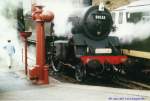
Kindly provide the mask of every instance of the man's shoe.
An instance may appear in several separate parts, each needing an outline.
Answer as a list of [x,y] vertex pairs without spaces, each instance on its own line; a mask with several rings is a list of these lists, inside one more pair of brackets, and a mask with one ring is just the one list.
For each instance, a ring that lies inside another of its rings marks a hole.
[[11,69],[11,66],[9,66],[9,69]]

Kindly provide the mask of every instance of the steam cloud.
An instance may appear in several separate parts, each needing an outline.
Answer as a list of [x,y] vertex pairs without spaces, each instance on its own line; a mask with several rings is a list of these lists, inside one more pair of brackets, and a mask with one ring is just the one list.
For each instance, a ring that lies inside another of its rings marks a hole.
[[69,16],[73,11],[83,7],[82,3],[81,1],[83,0],[36,0],[36,3],[41,5],[41,4],[45,6],[44,10],[45,8],[45,10],[49,10],[53,12],[55,16],[54,21],[55,27],[54,25],[55,34],[59,36],[66,35],[70,34],[70,30],[72,26],[67,21]]
[[[150,27],[149,29],[150,23],[150,8],[149,3],[150,5],[150,0],[139,0],[135,1],[126,6],[128,9],[127,8],[127,12],[128,10],[132,12],[132,10],[135,12],[142,12],[143,16],[143,17],[139,22],[135,24],[133,23],[125,23],[121,25],[120,24],[117,30],[116,28],[116,32],[113,34],[112,35],[118,36],[120,39],[122,43],[131,43],[135,40],[140,40],[138,41],[144,40],[150,37]],[[139,5],[146,5],[144,6],[135,7],[133,6],[137,6]],[[145,21],[143,18],[146,17]],[[136,15],[135,18],[136,20]]]
[[150,27],[150,21],[147,22],[141,21],[140,22],[136,24],[130,23],[124,24],[120,26],[119,27],[115,33],[111,35],[113,35],[118,36],[120,39],[122,43],[131,43],[135,40],[143,40],[149,37],[150,37],[150,30],[149,25]]

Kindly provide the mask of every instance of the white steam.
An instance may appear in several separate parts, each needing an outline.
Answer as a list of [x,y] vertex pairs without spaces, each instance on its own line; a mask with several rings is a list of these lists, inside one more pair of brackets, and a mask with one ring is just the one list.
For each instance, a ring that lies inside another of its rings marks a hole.
[[150,30],[149,25],[150,27],[150,21],[147,22],[141,21],[139,23],[135,24],[131,23],[127,23],[119,26],[120,27],[116,29],[117,31],[112,35],[118,36],[120,39],[122,43],[131,43],[135,40],[143,40],[149,37],[150,37]]
[[53,12],[55,16],[54,21],[55,26],[54,27],[55,34],[59,36],[60,35],[66,35],[70,34],[70,29],[72,28],[71,23],[70,25],[67,21],[70,14],[72,14],[73,11],[78,9],[84,6],[82,5],[81,1],[83,0],[37,0],[36,2],[41,5],[42,4],[45,8],[43,9],[48,10],[49,10]]
[[18,5],[17,5],[18,3],[17,2],[19,1],[15,0],[15,3],[14,0],[0,0],[0,23],[1,21],[0,28],[0,53],[1,51],[0,58],[1,59],[0,62],[1,67],[3,65],[7,66],[7,64],[9,60],[7,52],[5,51],[3,47],[7,44],[7,40],[11,40],[12,44],[14,44],[16,51],[15,55],[14,56],[14,65],[21,65],[21,49],[20,45],[21,45],[18,40],[18,35],[16,27],[17,22],[16,21],[15,16],[16,18],[16,13],[15,11]]
[[[136,20],[140,18],[138,17],[141,17],[141,21],[140,19],[136,24],[134,23],[130,23],[125,21],[125,22],[123,21],[123,23],[124,24],[120,24],[115,27],[118,27],[115,32],[110,35],[114,35],[119,37],[122,43],[131,43],[135,40],[140,40],[138,41],[144,40],[150,37],[150,26],[149,28],[150,24],[150,8],[149,3],[150,5],[150,0],[138,0],[133,2],[128,5],[121,7],[115,10],[119,10],[124,9],[123,11],[128,12],[132,14],[134,13],[138,14],[142,14],[142,16],[140,15],[141,16],[137,15],[134,15],[132,18],[132,20]],[[129,15],[129,18],[131,21],[130,17]],[[117,21],[119,20],[117,19],[116,19]],[[124,21],[125,19],[123,19]],[[126,19],[127,20],[127,17]]]

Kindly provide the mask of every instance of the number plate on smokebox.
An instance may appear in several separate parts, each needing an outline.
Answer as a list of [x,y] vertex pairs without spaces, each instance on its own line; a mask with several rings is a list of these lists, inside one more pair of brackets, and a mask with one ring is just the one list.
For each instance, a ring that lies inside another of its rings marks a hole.
[[96,50],[95,48],[95,53],[98,54],[108,53],[108,54],[112,53],[112,49],[108,48],[97,48]]

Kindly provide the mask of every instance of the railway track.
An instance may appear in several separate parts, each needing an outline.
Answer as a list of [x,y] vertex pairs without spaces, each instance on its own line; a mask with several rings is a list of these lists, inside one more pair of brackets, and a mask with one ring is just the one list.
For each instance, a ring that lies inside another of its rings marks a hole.
[[150,85],[144,84],[140,82],[130,80],[124,77],[122,77],[117,75],[113,77],[112,82],[118,85],[122,86],[126,88],[134,89],[143,90],[150,90]]
[[[112,87],[127,88],[133,89],[144,90],[150,90],[150,85],[149,85],[139,82],[131,80],[128,79],[119,75],[115,75],[112,80],[112,82],[108,82],[110,83],[103,81],[102,81],[99,79],[95,79],[89,80],[89,77],[88,80],[86,83],[82,83],[85,84],[91,85],[104,86]],[[77,82],[73,76],[67,75],[63,73],[62,73],[55,75],[51,73],[50,72],[50,76],[54,77],[56,79],[62,82],[72,83],[77,84],[82,84],[78,82],[78,80]]]
[[75,81],[75,78],[71,76],[64,73],[59,73],[49,72],[49,76],[51,76],[56,79],[62,82],[74,83],[76,83],[74,84],[79,83],[76,79]]

